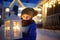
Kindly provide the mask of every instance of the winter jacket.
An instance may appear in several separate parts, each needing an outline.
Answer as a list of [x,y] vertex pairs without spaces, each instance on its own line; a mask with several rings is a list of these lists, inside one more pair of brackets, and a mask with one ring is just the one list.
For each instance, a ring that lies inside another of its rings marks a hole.
[[[31,22],[30,24],[24,27],[23,28],[24,31],[22,35],[23,35],[23,36],[22,40],[36,40],[36,26],[35,22]],[[24,28],[25,28],[25,29],[24,30]]]

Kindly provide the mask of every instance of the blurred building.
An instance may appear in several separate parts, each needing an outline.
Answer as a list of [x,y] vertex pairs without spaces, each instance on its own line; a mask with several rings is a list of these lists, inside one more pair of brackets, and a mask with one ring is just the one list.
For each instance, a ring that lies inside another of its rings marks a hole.
[[3,23],[2,16],[3,11],[2,13],[3,5],[3,0],[0,0],[0,27],[2,23],[3,25],[2,21]]
[[38,3],[37,7],[38,7],[42,6],[42,10],[43,20],[43,26],[44,28],[55,29],[60,29],[60,20],[59,22],[60,18],[60,0],[47,0],[43,1],[43,0],[39,3]]

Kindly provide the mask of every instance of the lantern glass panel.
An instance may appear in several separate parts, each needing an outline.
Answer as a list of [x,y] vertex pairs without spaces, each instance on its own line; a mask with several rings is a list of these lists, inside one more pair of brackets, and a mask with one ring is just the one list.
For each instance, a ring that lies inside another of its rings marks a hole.
[[20,35],[20,22],[14,21],[13,22],[13,30],[14,38]]
[[10,39],[10,33],[9,35],[10,31],[10,20],[6,21],[4,23],[5,28],[4,26],[4,38]]

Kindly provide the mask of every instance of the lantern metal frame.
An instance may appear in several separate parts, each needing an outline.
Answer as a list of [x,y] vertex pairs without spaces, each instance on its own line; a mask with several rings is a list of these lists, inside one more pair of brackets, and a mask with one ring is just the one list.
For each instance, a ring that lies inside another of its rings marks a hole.
[[[11,40],[15,39],[22,38],[22,26],[21,19],[17,16],[13,14],[15,13],[11,13],[10,17],[8,17],[8,18],[4,20],[4,36],[5,40]],[[14,24],[14,22],[15,22],[15,23]],[[15,26],[15,27],[14,28],[14,26]]]

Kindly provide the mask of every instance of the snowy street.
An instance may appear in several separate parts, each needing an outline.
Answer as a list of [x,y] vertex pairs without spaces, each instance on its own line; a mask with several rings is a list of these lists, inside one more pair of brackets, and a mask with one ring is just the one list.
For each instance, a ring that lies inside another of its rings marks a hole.
[[[60,31],[56,30],[52,30],[44,29],[37,29],[36,32],[37,32],[37,36],[36,40],[60,40]],[[3,30],[4,29],[0,28],[0,40],[4,40],[3,37]]]

